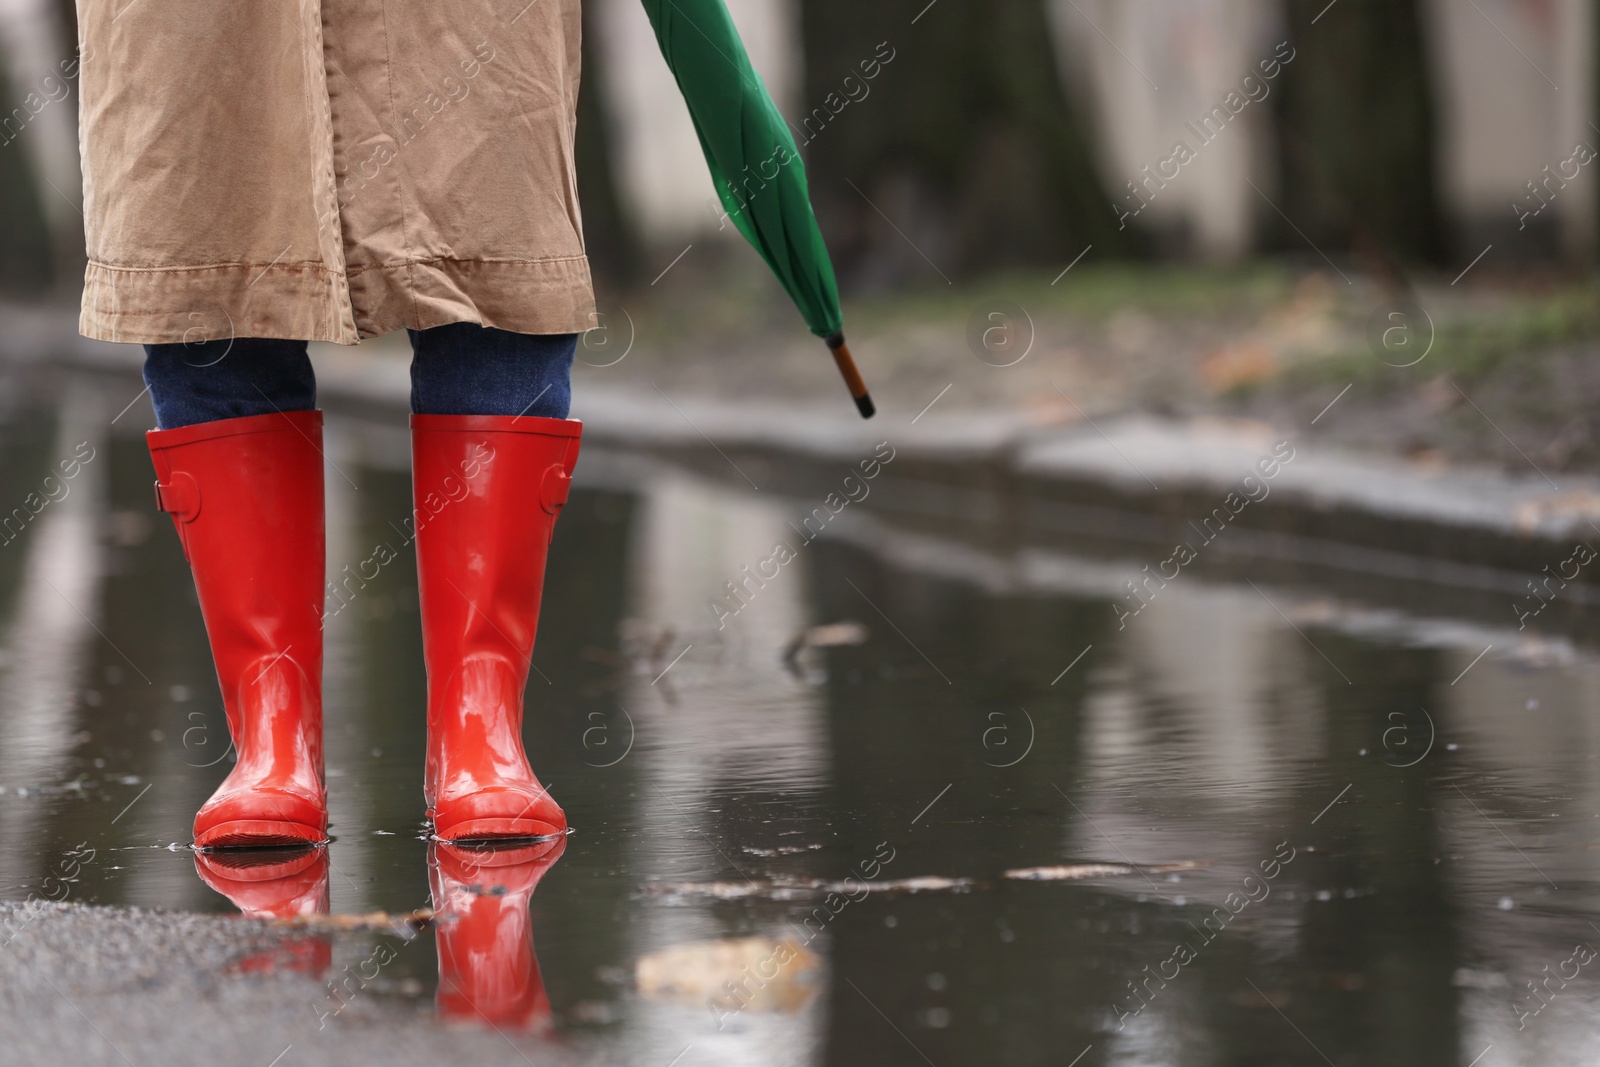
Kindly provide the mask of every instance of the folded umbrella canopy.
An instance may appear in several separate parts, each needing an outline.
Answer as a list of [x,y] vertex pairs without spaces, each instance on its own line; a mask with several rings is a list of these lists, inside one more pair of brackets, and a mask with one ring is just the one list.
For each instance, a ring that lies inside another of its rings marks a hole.
[[688,107],[719,197],[730,219],[775,273],[813,333],[825,339],[863,417],[872,417],[875,408],[842,335],[842,319],[833,267],[811,208],[804,167],[789,129],[751,63],[723,0],[642,0],[661,48]]

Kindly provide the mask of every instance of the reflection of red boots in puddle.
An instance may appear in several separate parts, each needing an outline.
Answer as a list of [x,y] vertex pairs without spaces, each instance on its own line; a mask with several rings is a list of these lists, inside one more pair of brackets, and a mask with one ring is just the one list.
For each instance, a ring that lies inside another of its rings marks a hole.
[[526,846],[494,849],[473,849],[441,843],[430,846],[429,860],[440,973],[437,1004],[441,1018],[544,1033],[551,1028],[551,1011],[534,952],[529,907],[534,888],[564,851],[565,837]]
[[[206,853],[195,853],[196,871],[207,886],[226,897],[248,918],[284,918],[329,913],[329,857],[326,847]],[[318,976],[332,964],[332,944],[329,935],[318,934],[289,939],[269,950],[246,957],[238,965],[239,971],[255,973],[289,970]]]
[[[531,897],[539,882],[564,851],[565,836],[519,846],[475,849],[434,841],[428,855],[440,975],[436,1006],[442,1019],[545,1034],[551,1029],[551,1010],[534,951],[530,914]],[[276,919],[329,913],[329,859],[326,847],[195,853],[196,871],[207,886],[226,897],[247,917]],[[245,973],[293,971],[319,977],[332,963],[332,935],[321,933],[292,938],[243,959],[235,969]]]

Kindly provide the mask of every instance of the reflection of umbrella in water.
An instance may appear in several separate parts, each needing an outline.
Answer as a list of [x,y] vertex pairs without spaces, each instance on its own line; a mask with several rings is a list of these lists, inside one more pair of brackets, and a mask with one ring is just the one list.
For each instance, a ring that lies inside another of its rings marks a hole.
[[751,63],[723,0],[643,0],[664,57],[689,108],[719,199],[738,230],[765,260],[800,311],[811,331],[826,340],[862,417],[871,417],[876,409],[844,340],[837,288],[831,261],[812,211],[804,167],[789,129]]

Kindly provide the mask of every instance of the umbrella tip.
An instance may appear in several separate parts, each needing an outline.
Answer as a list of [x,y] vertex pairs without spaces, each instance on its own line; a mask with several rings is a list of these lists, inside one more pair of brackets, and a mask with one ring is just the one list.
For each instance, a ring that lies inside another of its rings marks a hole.
[[860,413],[863,418],[871,418],[875,413],[875,407],[843,336],[842,332],[836,332],[825,339]]

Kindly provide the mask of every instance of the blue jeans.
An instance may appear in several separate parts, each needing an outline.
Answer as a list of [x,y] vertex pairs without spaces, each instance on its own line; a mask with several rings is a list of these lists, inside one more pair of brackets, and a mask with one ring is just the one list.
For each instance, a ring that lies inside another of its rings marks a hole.
[[[528,416],[566,418],[570,409],[570,373],[577,341],[577,334],[541,335],[519,334],[465,322],[409,332],[413,350],[411,406],[415,414]],[[305,341],[236,338],[216,341],[146,345],[144,375],[161,429],[280,411],[309,410],[316,406],[316,384]]]

